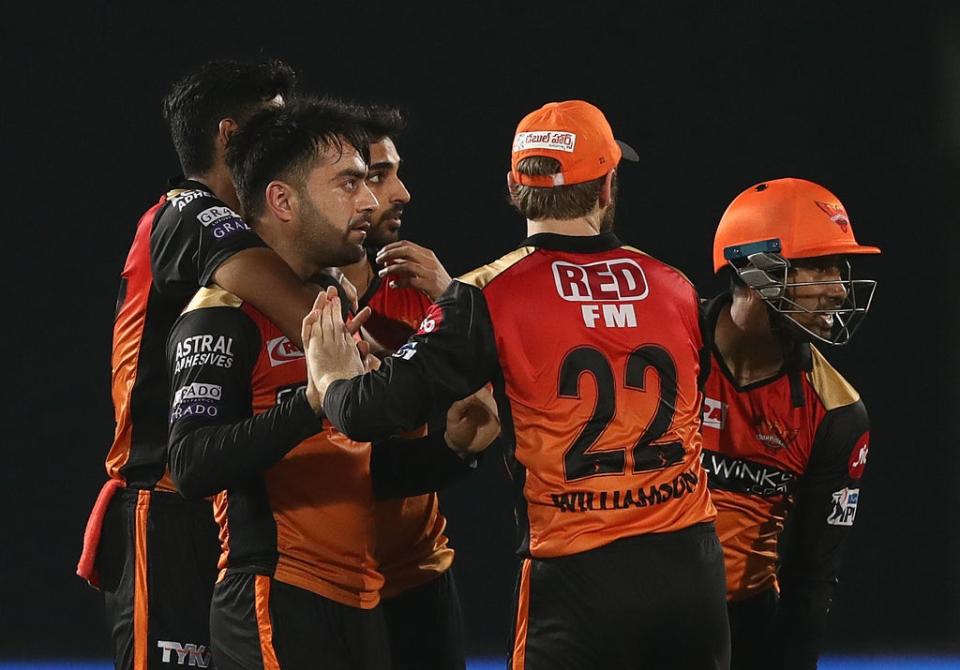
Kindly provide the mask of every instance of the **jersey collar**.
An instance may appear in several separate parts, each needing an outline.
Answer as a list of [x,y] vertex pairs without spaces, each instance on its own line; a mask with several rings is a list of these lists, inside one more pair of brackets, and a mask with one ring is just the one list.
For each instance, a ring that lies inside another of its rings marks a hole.
[[383,281],[379,274],[379,267],[376,262],[376,258],[378,250],[369,248],[366,251],[366,259],[373,272],[372,278],[366,290],[363,295],[358,297],[358,309],[362,309],[363,307],[367,306],[379,289]]
[[212,194],[214,193],[207,185],[198,181],[187,179],[184,175],[180,174],[170,178],[168,181],[168,190],[176,189],[195,190],[202,190]]
[[792,405],[799,407],[804,405],[800,373],[812,371],[812,359],[810,343],[797,341],[790,351],[786,353],[784,362],[780,372],[772,377],[740,387],[727,366],[715,342],[715,331],[720,312],[726,306],[732,303],[732,293],[726,292],[704,302],[701,307],[703,318],[703,337],[723,374],[739,393],[774,383],[785,375],[789,377],[791,387]]
[[540,233],[530,236],[523,241],[520,246],[532,246],[550,250],[585,253],[594,253],[620,248],[622,244],[614,232],[608,232],[595,235],[581,236],[572,236],[553,233]]

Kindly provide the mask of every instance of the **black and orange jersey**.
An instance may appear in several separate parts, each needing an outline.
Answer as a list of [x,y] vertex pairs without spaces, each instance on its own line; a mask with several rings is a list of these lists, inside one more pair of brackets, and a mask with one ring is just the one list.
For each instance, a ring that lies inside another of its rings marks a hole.
[[[454,553],[445,534],[446,520],[440,513],[438,495],[433,492],[422,496],[378,501],[375,508],[376,544],[375,554],[385,581],[382,591],[383,597],[392,597],[429,581],[446,571],[452,565]],[[367,290],[359,300],[359,307],[369,306],[373,312],[364,325],[364,329],[380,344],[394,352],[418,329],[432,302],[417,289],[391,286],[376,274],[377,268],[372,253],[367,259],[374,270],[374,278]]]
[[244,249],[264,245],[259,237],[203,183],[181,179],[174,189],[168,192],[141,217],[122,274],[113,331],[112,366],[112,393],[116,424],[114,441],[106,459],[107,474],[134,487],[174,490],[166,469],[167,423],[167,379],[165,345],[170,328],[198,289],[209,284],[216,269],[233,254]]
[[[718,514],[717,531],[723,545],[728,586],[728,600],[739,601],[774,587],[782,593],[777,617],[794,649],[801,645],[818,647],[820,633],[838,575],[842,544],[854,523],[869,443],[868,416],[859,395],[812,345],[798,342],[779,375],[740,388],[715,347],[704,393],[702,462]],[[704,304],[706,329],[712,337],[720,311],[729,307],[731,295],[723,295]],[[778,554],[778,544],[789,512],[791,530],[783,557]]]
[[374,373],[330,385],[323,408],[333,424],[356,439],[371,439],[420,425],[434,408],[466,396],[492,380],[502,424],[502,437],[515,481],[520,554],[539,558],[576,554],[629,536],[673,531],[712,519],[715,515],[700,463],[700,392],[697,382],[702,344],[696,291],[682,274],[639,251],[622,245],[613,233],[584,237],[538,234],[527,239],[522,247],[454,282],[428,313],[418,332]]
[[372,313],[364,324],[364,329],[380,344],[391,351],[399,349],[417,330],[432,302],[425,294],[414,288],[391,286],[389,281],[385,281],[376,273],[379,269],[375,260],[375,252],[368,252],[367,260],[374,272],[372,281],[363,295],[358,299],[359,307],[370,306]]
[[[170,373],[170,464],[174,481],[184,496],[199,497],[217,494],[214,507],[221,534],[221,579],[228,570],[264,574],[349,606],[365,608],[376,606],[383,581],[373,554],[373,514],[375,495],[406,495],[426,492],[471,469],[439,439],[377,444],[379,457],[371,458],[371,444],[353,442],[316,417],[305,398],[306,368],[303,353],[256,309],[216,286],[199,291],[171,331],[166,351]],[[406,488],[396,481],[397,470],[406,478]]]

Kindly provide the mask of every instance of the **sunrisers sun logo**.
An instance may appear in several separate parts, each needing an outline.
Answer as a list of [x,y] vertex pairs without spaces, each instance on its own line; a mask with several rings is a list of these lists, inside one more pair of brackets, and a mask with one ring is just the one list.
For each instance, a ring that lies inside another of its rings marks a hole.
[[834,203],[826,203],[819,201],[815,201],[816,205],[835,223],[839,226],[844,233],[848,232],[850,222],[846,212],[842,205]]

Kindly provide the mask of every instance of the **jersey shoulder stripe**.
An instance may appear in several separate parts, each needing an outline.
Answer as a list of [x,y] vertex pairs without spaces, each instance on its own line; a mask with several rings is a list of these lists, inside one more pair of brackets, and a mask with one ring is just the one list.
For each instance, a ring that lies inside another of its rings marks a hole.
[[183,311],[185,313],[199,309],[222,307],[240,308],[243,302],[240,298],[215,285],[200,289],[194,296]]
[[681,277],[687,282],[693,285],[693,282],[681,271],[675,267],[651,256],[647,253],[635,247],[627,245],[622,245],[620,248],[642,255],[653,260],[679,275]]
[[830,364],[816,348],[811,345],[811,369],[808,375],[810,383],[828,411],[856,403],[860,400],[860,395]]
[[483,289],[495,278],[534,252],[538,248],[533,246],[524,246],[510,252],[499,259],[465,274],[457,278],[458,281]]

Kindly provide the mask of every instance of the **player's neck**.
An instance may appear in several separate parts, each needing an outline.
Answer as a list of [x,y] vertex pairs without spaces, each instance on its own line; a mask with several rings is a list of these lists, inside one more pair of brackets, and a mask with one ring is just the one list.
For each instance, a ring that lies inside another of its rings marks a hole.
[[743,386],[770,378],[780,373],[784,360],[782,344],[770,327],[769,316],[763,304],[753,302],[745,304],[735,299],[731,305],[722,309],[719,313],[715,329],[714,340],[727,369],[731,372],[739,385]]
[[199,182],[208,187],[214,194],[218,198],[224,202],[227,206],[236,211],[240,211],[240,204],[232,178],[229,172],[225,166],[217,166],[205,173],[192,175],[188,175],[187,179]]
[[545,219],[536,221],[527,219],[527,236],[544,233],[572,236],[591,236],[599,234],[600,228],[600,218],[589,215],[573,219]]
[[356,262],[339,268],[346,277],[356,289],[358,296],[364,296],[372,283],[374,278],[374,271],[370,264],[368,257],[365,253],[362,258]]

